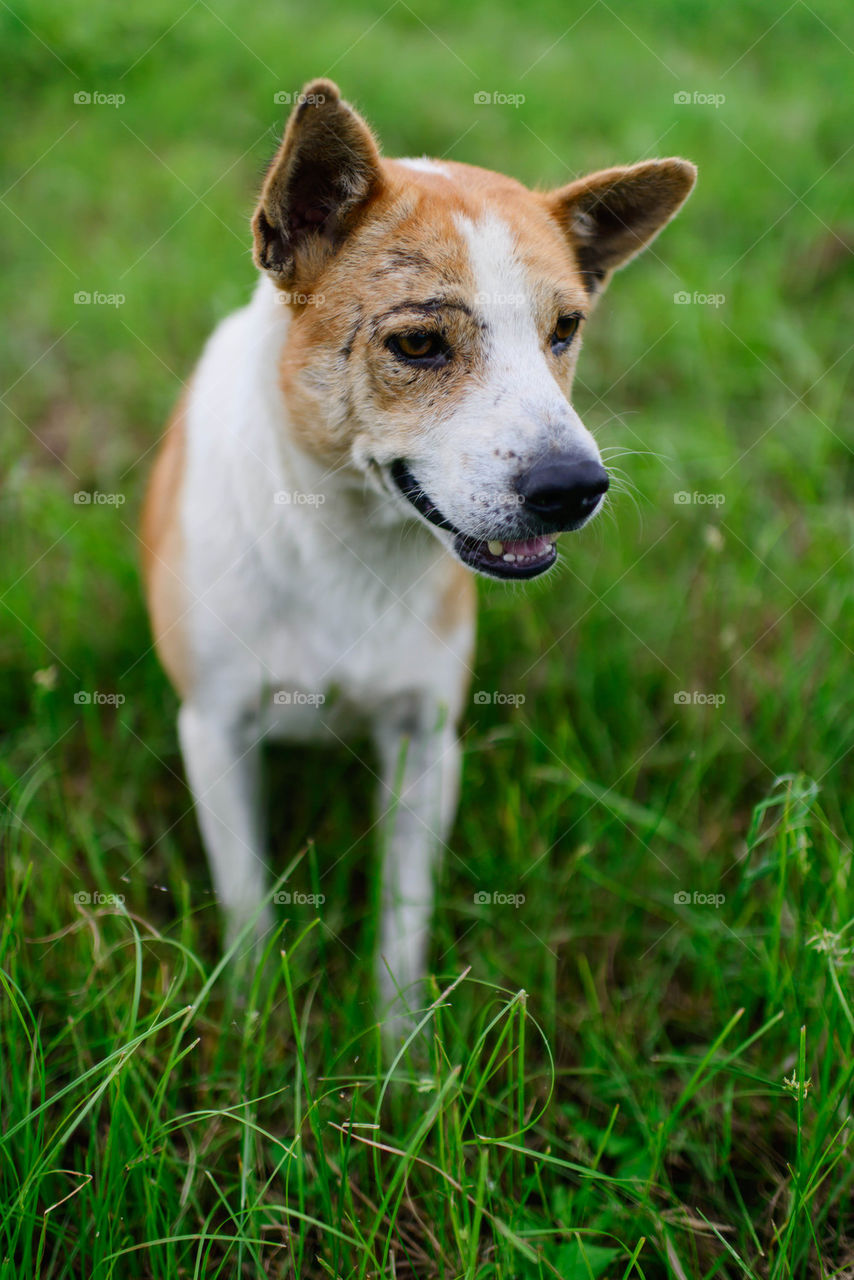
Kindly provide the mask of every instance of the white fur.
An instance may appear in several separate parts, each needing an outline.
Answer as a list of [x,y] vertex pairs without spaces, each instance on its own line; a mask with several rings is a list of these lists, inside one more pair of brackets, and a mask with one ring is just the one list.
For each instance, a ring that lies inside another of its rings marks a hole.
[[[269,880],[260,796],[260,752],[264,738],[340,741],[362,727],[373,733],[379,754],[383,913],[378,978],[386,1000],[423,976],[437,856],[448,838],[458,790],[459,754],[455,729],[468,681],[474,622],[468,620],[453,634],[437,634],[434,625],[451,569],[450,535],[420,523],[404,498],[371,481],[354,442],[354,467],[330,472],[298,446],[289,426],[277,371],[291,316],[273,285],[263,276],[249,305],[223,322],[211,337],[193,379],[187,413],[187,464],[181,514],[190,609],[185,620],[194,684],[178,718],[181,744],[218,895],[232,939],[255,917],[262,934],[273,922],[264,898]],[[477,223],[459,218],[477,288],[473,304],[485,337],[485,373],[442,419],[430,418],[412,456],[419,480],[446,517],[475,536],[493,537],[512,515],[506,503],[520,471],[552,449],[598,460],[598,450],[551,374],[534,313],[532,290],[509,227],[493,214]],[[407,161],[410,167],[437,171],[427,161]]]
[[339,740],[361,725],[374,733],[381,763],[380,808],[388,811],[384,826],[383,927],[379,979],[386,998],[415,981],[424,971],[435,862],[454,816],[459,764],[455,730],[467,682],[473,637],[470,623],[442,636],[433,627],[451,561],[431,531],[410,519],[405,523],[386,495],[326,470],[293,442],[276,376],[290,315],[265,277],[261,279],[250,305],[223,321],[210,340],[192,381],[187,417],[187,467],[181,512],[191,610],[185,619],[195,683],[180,712],[180,739],[217,892],[233,937],[262,906],[268,875],[258,792],[259,754],[264,737]]
[[397,161],[412,170],[429,173],[447,178],[451,177],[449,170],[439,162],[425,156],[416,158],[407,158]]
[[[260,752],[264,738],[341,741],[362,727],[373,734],[379,755],[383,912],[378,978],[387,1000],[423,976],[437,856],[449,838],[460,774],[456,727],[468,681],[474,622],[468,620],[453,634],[437,634],[434,624],[450,579],[452,536],[421,523],[402,496],[372,482],[354,441],[354,466],[330,472],[297,445],[278,380],[279,360],[291,320],[274,286],[263,276],[249,305],[223,322],[211,337],[192,382],[187,413],[187,463],[181,515],[190,610],[184,621],[194,679],[179,718],[180,740],[219,899],[233,939],[255,917],[262,934],[273,922],[264,898],[269,881],[260,795]],[[476,537],[500,536],[518,473],[551,449],[598,461],[598,449],[552,376],[534,314],[533,293],[509,226],[493,214],[477,223],[459,218],[477,288],[473,306],[483,327],[485,372],[443,418],[430,418],[411,458],[420,482],[447,518]],[[438,171],[426,161],[408,161],[410,167]]]

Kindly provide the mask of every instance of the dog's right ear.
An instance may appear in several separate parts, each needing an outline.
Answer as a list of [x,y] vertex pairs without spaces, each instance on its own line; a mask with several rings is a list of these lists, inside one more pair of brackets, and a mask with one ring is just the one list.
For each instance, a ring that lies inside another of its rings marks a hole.
[[328,80],[320,79],[307,83],[289,119],[284,137],[265,179],[259,204],[252,220],[255,262],[285,288],[316,275],[322,264],[355,225],[369,200],[378,193],[382,184],[379,150],[367,123],[341,98],[338,86]]

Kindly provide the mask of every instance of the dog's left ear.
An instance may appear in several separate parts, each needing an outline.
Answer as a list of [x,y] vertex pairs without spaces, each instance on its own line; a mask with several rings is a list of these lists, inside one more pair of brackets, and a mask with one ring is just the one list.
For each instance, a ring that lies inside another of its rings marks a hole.
[[623,265],[643,249],[678,211],[695,184],[697,169],[691,162],[676,157],[613,168],[591,174],[549,194],[546,198],[549,210],[558,221],[572,244],[588,293],[602,290],[610,272]]
[[369,199],[378,192],[382,184],[379,150],[368,125],[341,96],[337,85],[328,80],[319,79],[306,84],[289,118],[283,140],[267,174],[252,222],[255,265],[271,274],[283,287],[290,288],[298,278],[306,280],[315,274],[357,222]]

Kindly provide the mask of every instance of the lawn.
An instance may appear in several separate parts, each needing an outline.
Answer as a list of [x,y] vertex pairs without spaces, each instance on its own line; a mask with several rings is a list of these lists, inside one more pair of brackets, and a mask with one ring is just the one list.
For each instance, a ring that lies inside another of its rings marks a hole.
[[[854,220],[850,178],[854,17],[849,4],[562,3],[318,0],[311,6],[230,0],[2,4],[4,314],[0,778],[5,903],[0,926],[0,1278],[464,1277],[473,1280],[854,1276],[852,1097],[854,1090],[854,629],[851,399]],[[177,751],[174,696],[152,652],[138,578],[140,500],[160,430],[210,328],[252,289],[249,215],[293,93],[326,73],[376,126],[387,152],[467,159],[546,187],[608,164],[676,153],[700,165],[697,192],[650,252],[615,278],[589,329],[574,403],[620,477],[607,518],[568,543],[559,572],[526,591],[482,584],[477,673],[465,722],[463,800],[439,886],[432,957],[432,1042],[388,1062],[370,993],[377,902],[368,756],[279,750],[270,762],[277,867],[292,901],[250,988],[235,989],[218,947],[218,917]]]

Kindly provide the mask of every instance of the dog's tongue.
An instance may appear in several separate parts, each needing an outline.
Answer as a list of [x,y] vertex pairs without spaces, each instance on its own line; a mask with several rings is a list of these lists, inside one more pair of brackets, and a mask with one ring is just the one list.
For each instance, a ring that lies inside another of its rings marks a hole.
[[550,554],[556,535],[546,537],[538,536],[524,540],[504,541],[490,540],[485,545],[491,557],[509,562],[516,560],[535,559],[540,559]]

